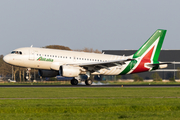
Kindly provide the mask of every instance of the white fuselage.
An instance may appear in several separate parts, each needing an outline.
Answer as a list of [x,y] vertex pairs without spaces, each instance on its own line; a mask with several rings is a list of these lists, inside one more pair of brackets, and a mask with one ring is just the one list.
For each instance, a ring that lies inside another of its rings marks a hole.
[[[92,53],[80,52],[72,51],[60,50],[41,48],[30,47],[26,47],[24,48],[19,48],[13,51],[12,53],[5,56],[4,59],[6,62],[12,65],[29,68],[43,69],[48,70],[59,70],[59,66],[62,65],[66,65],[70,64],[72,65],[76,65],[84,63],[88,63],[107,62],[113,60],[119,60],[123,59],[132,58],[132,56],[122,56],[112,55],[102,54]],[[110,67],[109,69],[102,69],[97,72],[92,73],[95,74],[113,75],[117,75],[122,72],[127,65],[128,64],[123,64],[125,65],[118,65],[114,67]]]

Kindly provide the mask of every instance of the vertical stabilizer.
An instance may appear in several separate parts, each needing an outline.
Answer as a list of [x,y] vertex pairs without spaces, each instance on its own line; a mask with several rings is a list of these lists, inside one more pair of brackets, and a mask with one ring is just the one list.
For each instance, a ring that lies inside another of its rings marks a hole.
[[[151,57],[150,59],[155,62],[158,61],[159,56],[163,42],[165,37],[166,31],[167,30],[158,29],[141,47],[133,56],[133,58],[143,57],[146,56],[147,52],[149,55],[149,51],[153,51],[151,53]],[[147,59],[149,59],[148,57]]]
[[[167,30],[158,29],[140,48],[133,56],[134,61],[133,59],[120,74],[129,74],[143,72],[153,70],[159,68],[159,62],[158,60],[162,45],[165,37],[166,31]],[[147,66],[149,64],[156,64],[154,68],[154,66],[151,67]],[[136,59],[137,58],[139,59]]]

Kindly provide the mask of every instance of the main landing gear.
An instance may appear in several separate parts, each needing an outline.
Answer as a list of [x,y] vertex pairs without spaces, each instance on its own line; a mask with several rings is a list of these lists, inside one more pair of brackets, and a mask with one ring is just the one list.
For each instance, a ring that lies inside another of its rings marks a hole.
[[78,80],[74,78],[71,80],[71,85],[77,85],[78,84]]
[[[79,81],[80,81],[82,80],[78,80],[74,78],[71,80],[71,85],[78,85]],[[85,82],[86,85],[90,85],[94,82],[90,79],[86,79]]]
[[90,85],[94,82],[90,79],[86,80],[85,79],[85,83],[86,85]]

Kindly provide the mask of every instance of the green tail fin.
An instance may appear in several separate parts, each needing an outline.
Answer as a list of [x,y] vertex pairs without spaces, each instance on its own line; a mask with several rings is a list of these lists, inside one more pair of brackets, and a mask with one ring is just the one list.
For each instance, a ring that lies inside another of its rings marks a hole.
[[153,49],[154,52],[152,58],[153,56],[153,61],[158,61],[159,56],[163,42],[165,37],[166,31],[167,30],[158,29],[141,47],[133,56],[133,58],[137,58],[142,56],[147,52],[145,51],[150,51],[148,50],[154,47],[154,51]]

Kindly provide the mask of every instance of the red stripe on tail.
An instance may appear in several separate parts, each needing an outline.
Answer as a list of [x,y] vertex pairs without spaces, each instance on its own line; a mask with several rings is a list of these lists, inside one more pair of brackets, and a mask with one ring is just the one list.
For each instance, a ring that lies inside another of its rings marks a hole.
[[136,68],[132,73],[136,73],[141,72],[149,71],[150,68],[146,68],[145,65],[145,63],[151,63],[151,59],[154,48],[154,46],[142,59],[138,66]]

